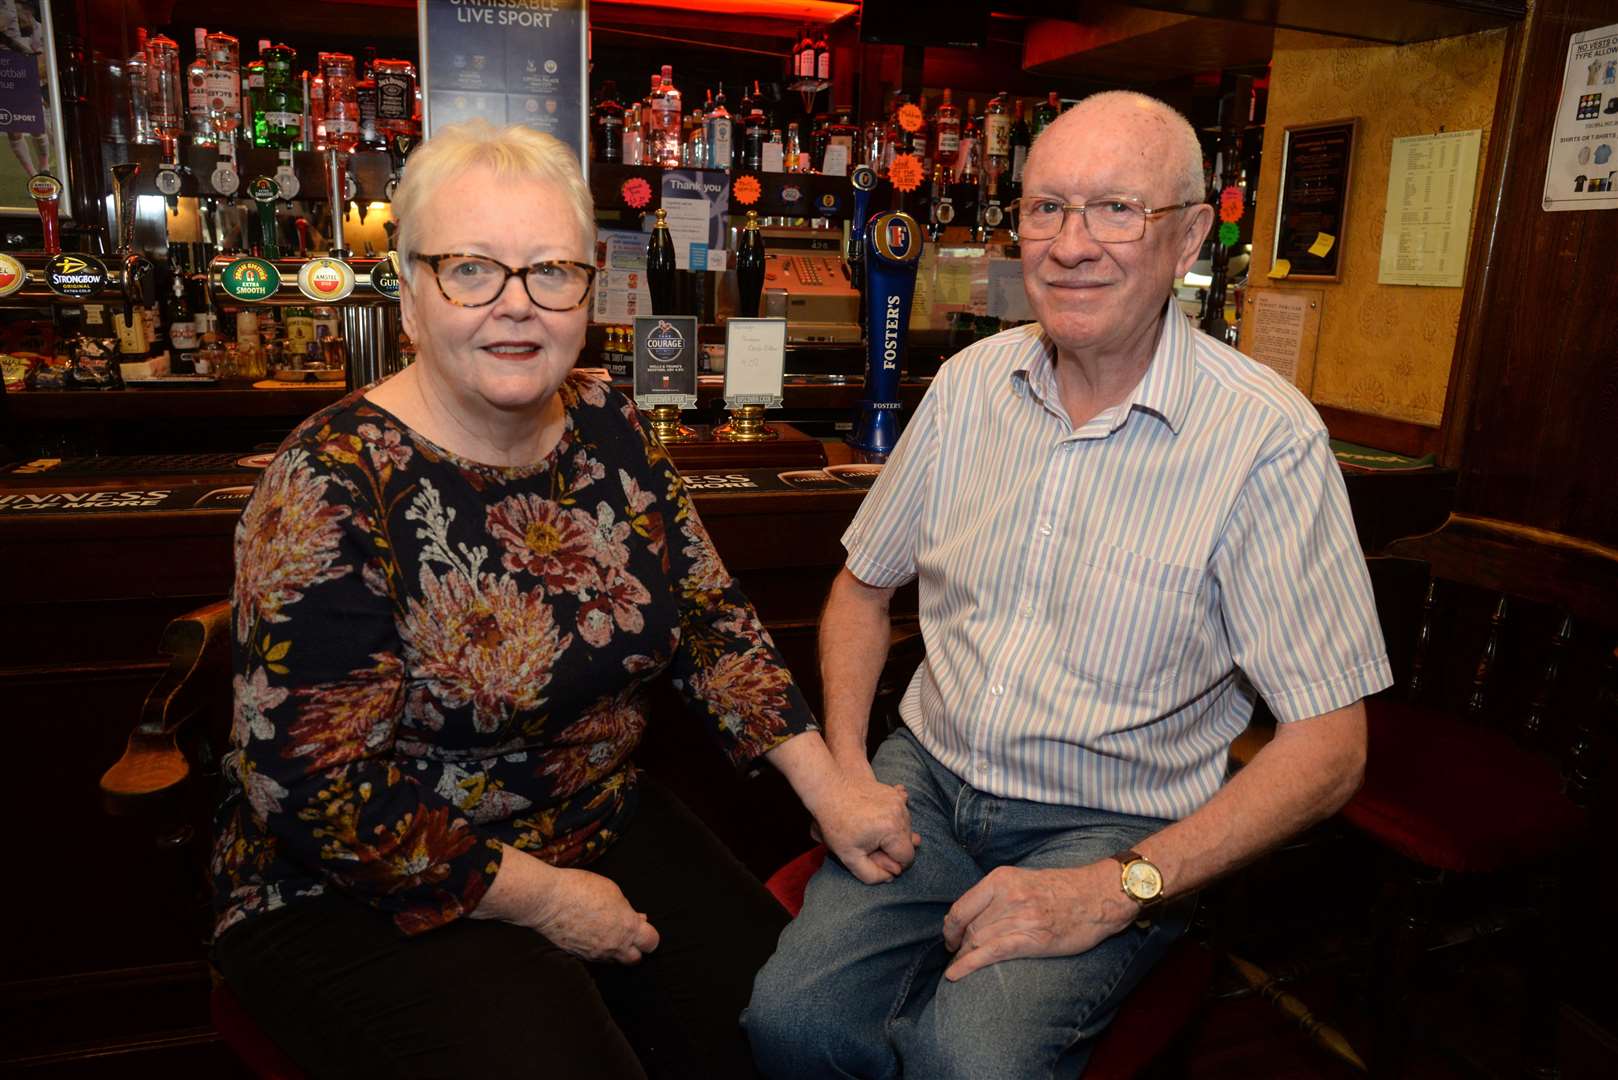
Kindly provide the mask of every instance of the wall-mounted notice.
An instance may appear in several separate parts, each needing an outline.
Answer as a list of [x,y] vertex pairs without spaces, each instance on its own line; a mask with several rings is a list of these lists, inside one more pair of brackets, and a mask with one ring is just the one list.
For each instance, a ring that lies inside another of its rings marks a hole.
[[554,135],[570,145],[583,163],[587,157],[587,5],[585,0],[419,0],[418,14],[423,73],[423,121],[428,137],[438,127],[478,117],[497,124],[523,124]]
[[[1337,281],[1348,212],[1351,171],[1357,124],[1355,118],[1286,128],[1282,154],[1281,186],[1272,265],[1287,262],[1285,272],[1269,276]],[[1316,252],[1317,238],[1324,233],[1334,237],[1334,245]]]
[[1618,23],[1572,35],[1554,125],[1542,205],[1547,211],[1618,209],[1618,109]]
[[1393,139],[1379,266],[1378,282],[1384,284],[1459,287],[1463,284],[1481,140],[1481,129]]
[[1242,317],[1240,347],[1247,355],[1269,367],[1307,393],[1312,389],[1323,289],[1306,289],[1252,288],[1247,293],[1247,308]]

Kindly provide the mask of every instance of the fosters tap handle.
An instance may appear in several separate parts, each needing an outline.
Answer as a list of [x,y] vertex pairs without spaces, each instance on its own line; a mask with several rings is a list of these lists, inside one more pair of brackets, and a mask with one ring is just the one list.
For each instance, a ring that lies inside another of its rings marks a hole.
[[47,173],[40,173],[31,177],[28,185],[30,194],[34,198],[41,220],[44,252],[48,255],[58,255],[61,250],[58,212],[62,186],[59,180]]

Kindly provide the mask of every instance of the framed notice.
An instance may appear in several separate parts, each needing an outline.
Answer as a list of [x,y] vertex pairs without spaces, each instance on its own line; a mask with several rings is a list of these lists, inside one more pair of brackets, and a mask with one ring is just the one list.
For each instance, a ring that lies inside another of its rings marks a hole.
[[588,172],[588,0],[418,0],[418,14],[422,72],[424,134],[429,137],[437,127],[480,117],[497,125],[523,124],[556,136],[571,147]]
[[1351,165],[1358,119],[1353,118],[1286,128],[1283,147],[1280,197],[1272,265],[1291,264],[1285,276],[1291,279],[1334,281],[1338,279],[1349,198]]
[[6,136],[0,143],[0,214],[35,215],[38,209],[27,191],[31,175],[48,172],[64,184],[57,210],[62,217],[70,216],[72,204],[66,160],[50,0],[14,0],[0,4],[0,132]]

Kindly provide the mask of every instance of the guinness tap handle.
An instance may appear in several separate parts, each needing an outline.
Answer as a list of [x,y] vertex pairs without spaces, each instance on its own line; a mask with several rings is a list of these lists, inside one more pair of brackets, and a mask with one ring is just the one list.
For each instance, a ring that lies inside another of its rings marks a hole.
[[41,219],[44,252],[48,255],[61,254],[58,210],[63,185],[49,173],[39,173],[30,178],[28,190],[34,199]]
[[115,184],[115,210],[119,223],[119,253],[126,255],[134,250],[134,234],[136,215],[136,196],[134,185],[141,169],[139,162],[126,162],[111,166]]

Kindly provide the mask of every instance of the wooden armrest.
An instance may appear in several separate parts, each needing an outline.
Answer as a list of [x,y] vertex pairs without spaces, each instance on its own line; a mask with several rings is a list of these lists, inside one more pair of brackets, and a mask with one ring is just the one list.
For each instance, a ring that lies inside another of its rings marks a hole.
[[217,602],[173,619],[164,630],[159,649],[171,657],[170,666],[145,698],[139,723],[130,734],[123,756],[100,777],[104,806],[113,816],[139,812],[157,798],[175,792],[191,773],[191,767],[178,742],[181,729],[198,713],[221,700],[220,689],[229,685],[231,612],[228,602]]

